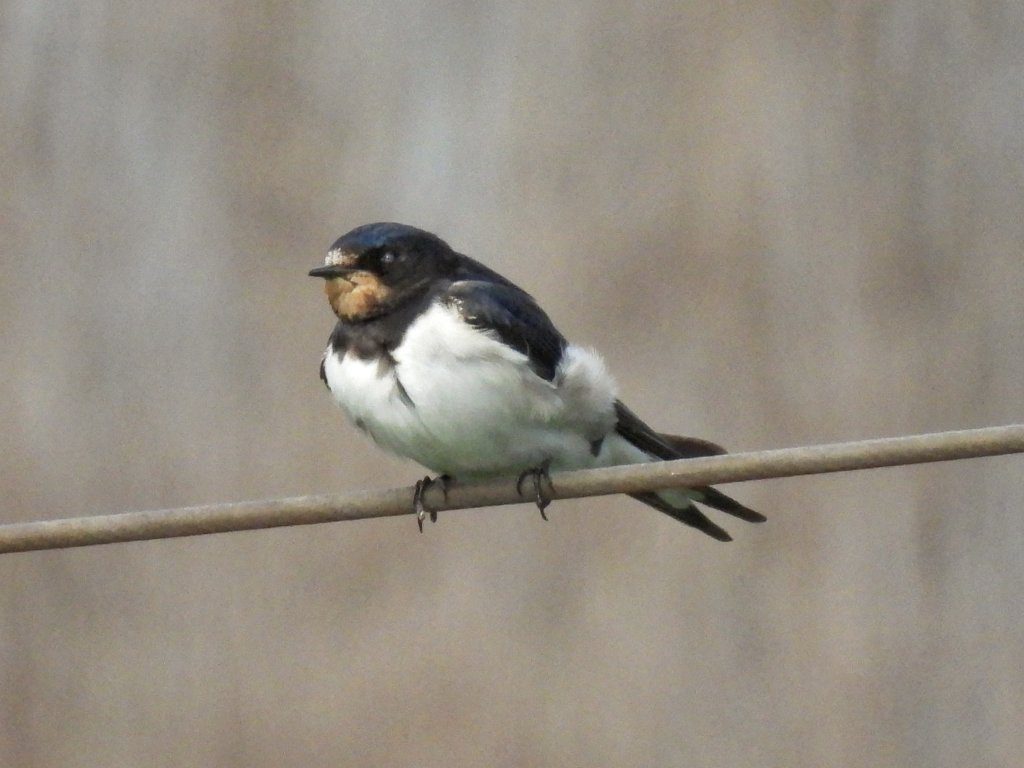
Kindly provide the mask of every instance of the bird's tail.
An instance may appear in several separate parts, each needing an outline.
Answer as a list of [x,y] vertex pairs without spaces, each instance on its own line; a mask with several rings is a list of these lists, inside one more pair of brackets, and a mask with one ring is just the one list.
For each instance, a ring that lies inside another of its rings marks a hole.
[[[645,492],[631,495],[635,498],[687,525],[691,526],[720,541],[731,541],[731,536],[696,507],[694,501],[752,523],[764,522],[767,518],[708,485],[692,488]],[[668,460],[725,454],[727,450],[716,444],[702,439],[656,433],[620,402],[616,402],[617,422],[616,431],[638,456],[643,455],[648,460]]]

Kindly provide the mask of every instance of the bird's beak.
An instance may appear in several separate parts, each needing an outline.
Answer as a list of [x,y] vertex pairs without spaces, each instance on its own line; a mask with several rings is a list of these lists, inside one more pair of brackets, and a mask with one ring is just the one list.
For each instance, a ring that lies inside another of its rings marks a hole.
[[315,268],[309,271],[308,276],[329,279],[341,277],[345,277],[355,271],[358,271],[353,268],[339,265],[326,265],[324,266]]

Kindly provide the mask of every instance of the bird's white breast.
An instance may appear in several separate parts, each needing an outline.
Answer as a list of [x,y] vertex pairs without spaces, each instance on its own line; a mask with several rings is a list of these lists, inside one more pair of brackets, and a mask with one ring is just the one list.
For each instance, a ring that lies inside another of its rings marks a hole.
[[527,356],[507,346],[490,333],[472,328],[450,307],[435,303],[409,326],[400,344],[392,352],[393,366],[357,357],[353,352],[340,356],[329,350],[323,366],[328,385],[341,407],[381,445],[439,472],[457,475],[497,474],[519,471],[551,459],[554,466],[586,466],[592,463],[591,444],[614,428],[615,385],[598,356],[575,345],[566,350],[551,383],[540,377],[531,369]]

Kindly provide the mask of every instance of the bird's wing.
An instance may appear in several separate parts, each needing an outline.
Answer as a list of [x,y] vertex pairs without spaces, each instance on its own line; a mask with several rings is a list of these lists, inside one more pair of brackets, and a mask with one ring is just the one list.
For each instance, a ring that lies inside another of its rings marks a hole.
[[727,450],[716,444],[702,439],[657,433],[645,423],[620,401],[616,401],[615,406],[617,420],[616,431],[629,442],[646,453],[664,460],[668,460],[725,454]]
[[533,371],[546,380],[551,381],[567,344],[566,340],[530,295],[513,285],[482,280],[462,280],[452,284],[441,297],[442,302],[455,310],[466,323],[477,329],[492,332],[503,343],[527,356]]

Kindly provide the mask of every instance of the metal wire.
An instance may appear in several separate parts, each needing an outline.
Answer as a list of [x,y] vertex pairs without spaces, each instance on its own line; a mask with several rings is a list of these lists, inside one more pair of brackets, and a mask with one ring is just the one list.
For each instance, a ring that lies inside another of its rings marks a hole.
[[[726,455],[703,458],[567,472],[553,473],[551,499],[561,499],[643,491],[961,459],[1024,452],[1024,424]],[[18,552],[277,527],[412,514],[412,490],[408,487],[368,491],[220,504],[0,525],[0,553]],[[506,479],[453,485],[446,496],[436,484],[423,495],[427,508],[438,511],[523,503],[514,480]]]

